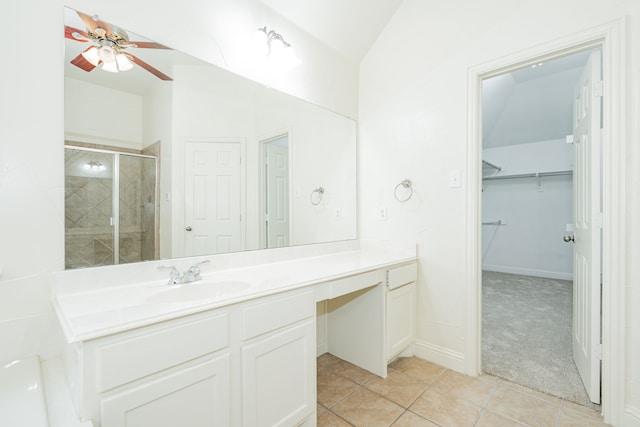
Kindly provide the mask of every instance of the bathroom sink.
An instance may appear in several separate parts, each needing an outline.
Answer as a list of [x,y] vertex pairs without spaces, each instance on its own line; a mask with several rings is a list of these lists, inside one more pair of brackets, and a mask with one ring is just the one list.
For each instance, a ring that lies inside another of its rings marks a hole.
[[166,290],[161,291],[150,296],[146,299],[148,302],[157,303],[183,302],[204,299],[214,299],[239,293],[249,288],[250,284],[245,282],[235,281],[227,281],[223,282],[213,282],[191,283],[180,285],[176,287],[170,287]]

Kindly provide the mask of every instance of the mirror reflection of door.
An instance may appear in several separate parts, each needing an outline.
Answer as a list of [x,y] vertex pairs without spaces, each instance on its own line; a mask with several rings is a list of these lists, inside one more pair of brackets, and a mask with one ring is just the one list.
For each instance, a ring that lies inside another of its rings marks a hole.
[[243,250],[241,199],[240,142],[215,142],[186,142],[184,167],[185,179],[184,232],[185,256],[226,253]]
[[288,246],[290,238],[289,227],[289,168],[288,164],[289,140],[288,135],[284,135],[261,142],[262,173],[263,181],[261,188],[264,214],[262,232],[262,248],[275,248]]

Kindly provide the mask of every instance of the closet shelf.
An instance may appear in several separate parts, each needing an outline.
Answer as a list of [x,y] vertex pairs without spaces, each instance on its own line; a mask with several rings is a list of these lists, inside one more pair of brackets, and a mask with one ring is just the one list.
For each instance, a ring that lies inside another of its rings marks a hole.
[[503,175],[499,175],[487,176],[483,177],[483,180],[492,180],[507,179],[530,178],[538,178],[542,177],[551,176],[572,175],[574,171],[570,170],[566,170],[562,171],[541,172],[533,173],[519,174]]
[[484,160],[482,160],[483,167],[486,166],[490,167],[490,168],[494,169],[498,172],[501,171],[501,167],[498,166],[494,164]]

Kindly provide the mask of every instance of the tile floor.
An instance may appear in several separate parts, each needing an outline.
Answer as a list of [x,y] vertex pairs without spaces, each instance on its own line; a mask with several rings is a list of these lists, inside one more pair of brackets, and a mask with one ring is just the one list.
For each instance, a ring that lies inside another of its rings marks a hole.
[[384,380],[358,367],[327,353],[318,358],[317,397],[318,427],[339,426],[449,427],[491,427],[514,426],[566,427],[606,426],[599,414],[591,409],[505,381],[493,376],[469,377],[415,357],[398,359],[389,365],[388,377]]

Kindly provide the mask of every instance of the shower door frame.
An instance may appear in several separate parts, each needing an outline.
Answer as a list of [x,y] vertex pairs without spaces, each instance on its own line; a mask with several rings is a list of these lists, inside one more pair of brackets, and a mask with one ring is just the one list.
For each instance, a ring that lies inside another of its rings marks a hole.
[[113,241],[113,265],[120,265],[120,172],[120,156],[125,155],[143,158],[153,159],[155,161],[154,166],[154,173],[155,179],[154,186],[155,190],[154,195],[154,233],[153,237],[154,245],[154,259],[157,258],[157,249],[158,243],[157,239],[158,223],[158,197],[159,193],[158,188],[159,178],[158,174],[159,168],[159,158],[155,156],[123,151],[95,148],[65,144],[63,149],[68,149],[94,152],[113,155],[112,197],[112,208],[111,225],[113,229],[112,237]]

